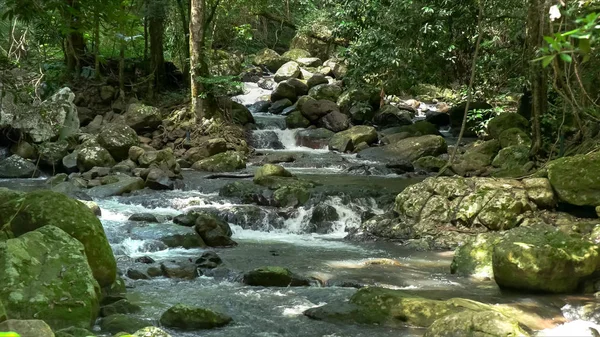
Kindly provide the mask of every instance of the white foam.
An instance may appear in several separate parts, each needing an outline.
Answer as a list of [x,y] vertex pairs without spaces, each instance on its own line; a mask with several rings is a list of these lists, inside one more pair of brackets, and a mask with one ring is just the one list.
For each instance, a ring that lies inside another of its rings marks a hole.
[[233,97],[232,96],[232,100],[244,105],[250,105],[258,101],[260,101],[261,97],[266,96],[270,96],[273,90],[268,90],[260,88],[257,83],[247,82],[243,82],[243,88],[244,94]]
[[592,322],[581,320],[577,320],[563,324],[551,329],[546,329],[539,332],[536,336],[541,337],[595,337],[591,329],[595,329],[596,331],[600,332],[600,325],[596,324]]
[[322,302],[318,304],[314,304],[310,302],[299,304],[298,304],[291,307],[280,307],[278,308],[283,308],[283,316],[290,317],[295,317],[303,315],[304,312],[309,309],[322,306],[328,304],[324,302]]

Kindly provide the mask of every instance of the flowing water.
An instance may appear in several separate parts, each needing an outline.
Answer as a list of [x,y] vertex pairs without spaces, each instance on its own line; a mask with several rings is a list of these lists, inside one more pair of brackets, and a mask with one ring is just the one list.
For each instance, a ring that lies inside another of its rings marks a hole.
[[[252,173],[259,165],[264,154],[290,154],[297,160],[282,164],[295,174],[318,183],[315,192],[321,195],[318,203],[332,206],[340,217],[330,225],[328,234],[312,233],[310,221],[315,205],[284,211],[275,208],[240,204],[237,200],[219,197],[218,190],[233,179],[205,179],[206,173],[184,171],[184,189],[172,191],[138,191],[130,195],[95,200],[102,209],[101,219],[122,273],[129,269],[145,270],[147,266],[133,260],[147,255],[157,262],[195,260],[206,250],[199,249],[168,248],[161,239],[167,236],[189,234],[191,229],[173,224],[171,218],[192,209],[201,209],[227,218],[233,230],[233,238],[239,245],[233,248],[213,249],[225,263],[210,275],[191,280],[156,278],[149,280],[131,280],[126,277],[129,299],[144,307],[139,316],[155,324],[162,313],[171,306],[178,303],[204,307],[229,314],[235,321],[224,328],[199,332],[172,332],[174,336],[225,336],[230,337],[271,336],[323,337],[422,336],[424,329],[408,327],[399,330],[374,326],[339,325],[311,320],[302,315],[303,310],[333,302],[347,301],[356,290],[348,285],[372,285],[404,290],[444,299],[462,297],[489,303],[506,303],[535,315],[534,325],[542,336],[592,336],[589,327],[600,329],[594,322],[584,320],[579,310],[582,305],[595,299],[583,296],[544,296],[503,292],[490,280],[474,280],[449,274],[452,252],[414,252],[394,243],[355,243],[343,240],[349,229],[359,226],[366,214],[384,213],[400,191],[419,180],[393,174],[377,163],[363,161],[352,155],[339,154],[297,145],[295,134],[300,130],[286,130],[284,116],[254,113],[259,129],[253,132],[260,137],[272,131],[280,145],[278,150],[267,146],[258,149],[247,170]],[[242,273],[261,266],[281,266],[318,281],[311,287],[289,288],[266,288],[244,286],[240,281]],[[0,180],[0,185],[27,191],[46,187],[43,179],[24,180]],[[271,92],[247,83],[248,93],[236,99],[248,105]],[[134,213],[153,213],[160,221],[155,224],[128,221]],[[384,258],[395,263],[379,263]]]

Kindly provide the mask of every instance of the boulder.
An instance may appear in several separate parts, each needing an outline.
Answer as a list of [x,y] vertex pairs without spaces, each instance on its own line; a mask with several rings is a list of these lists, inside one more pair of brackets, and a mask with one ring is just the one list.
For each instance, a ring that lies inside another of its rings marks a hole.
[[231,116],[234,123],[244,126],[248,124],[255,123],[254,117],[253,116],[249,109],[242,104],[238,103],[234,101],[231,101]]
[[[485,102],[472,102],[469,106],[469,111],[477,110],[481,110],[481,119],[475,119],[467,120],[464,137],[476,137],[479,123],[487,121],[494,116],[493,107],[489,104]],[[448,112],[450,119],[451,129],[452,133],[456,135],[460,132],[463,121],[466,105],[466,101],[451,108]]]
[[131,147],[139,145],[139,140],[136,132],[129,126],[121,124],[108,124],[103,127],[98,135],[97,142],[98,140],[99,145],[106,149],[116,161],[121,161],[129,158],[129,150]]
[[138,305],[132,303],[125,299],[123,299],[116,302],[106,305],[101,308],[100,315],[103,317],[105,317],[117,314],[131,314],[141,312],[142,308]]
[[207,245],[213,247],[226,247],[235,246],[238,244],[231,239],[232,233],[231,229],[227,223],[208,213],[199,213],[196,219],[194,229]]
[[600,205],[600,176],[595,173],[600,171],[600,152],[596,152],[585,155],[579,155],[561,158],[550,162],[547,167],[548,178],[558,197],[559,201],[578,206],[591,206],[595,207]]
[[137,331],[137,332],[133,334],[133,337],[171,337],[171,335],[157,327],[147,327]]
[[292,177],[292,174],[283,167],[279,165],[265,164],[256,171],[254,177],[254,182],[260,184],[260,181],[266,177],[271,177],[275,176],[280,177]]
[[331,29],[321,23],[316,22],[311,24],[307,31],[298,31],[290,44],[290,49],[302,49],[308,51],[312,55],[321,59],[327,59],[334,50],[331,45],[333,37],[333,33]]
[[287,82],[280,82],[277,86],[271,95],[271,101],[274,102],[284,99],[287,99],[293,102],[297,101],[297,96],[296,89],[293,85]]
[[309,96],[310,96],[317,100],[328,100],[336,103],[338,99],[342,93],[341,87],[331,84],[320,84],[313,87],[309,89]]
[[311,56],[310,52],[307,51],[303,49],[299,49],[298,48],[294,49],[291,49],[283,54],[282,57],[290,59],[296,61],[299,59],[304,58],[310,58]]
[[492,137],[498,139],[503,132],[507,130],[515,128],[519,129],[523,131],[529,131],[529,121],[522,116],[516,113],[505,113],[497,116],[492,119],[488,122],[487,129],[488,134]]
[[355,126],[345,131],[339,132],[334,135],[329,142],[329,149],[334,151],[345,152],[352,151],[357,144],[364,142],[368,144],[372,144],[377,141],[378,137],[376,130],[372,127],[368,126]]
[[308,232],[312,233],[327,234],[333,230],[332,226],[334,222],[339,220],[339,215],[335,207],[328,205],[324,204],[320,204],[314,207],[309,221],[309,225]]
[[116,91],[114,87],[106,85],[100,88],[100,97],[102,101],[106,103],[110,103],[113,99],[115,95]]
[[328,100],[307,100],[301,107],[302,115],[312,122],[316,122],[323,117],[335,111],[340,112],[335,102]]
[[416,170],[422,170],[426,172],[438,172],[444,167],[445,167],[448,161],[438,157],[430,156],[426,156],[418,159],[413,163]]
[[322,84],[329,84],[329,82],[325,75],[319,74],[315,74],[307,81],[307,85],[309,89],[313,89],[312,88]]
[[278,267],[261,267],[248,272],[243,275],[243,283],[251,286],[274,287],[290,287],[309,286],[310,284],[309,280],[303,277],[296,275],[286,268]]
[[287,99],[283,99],[273,102],[273,104],[269,107],[268,112],[272,114],[280,114],[287,108],[292,106],[294,104],[290,100],[286,98]]
[[333,111],[321,118],[318,122],[318,126],[325,128],[334,132],[340,132],[346,130],[350,127],[350,118],[346,115],[338,111]]
[[557,293],[567,293],[574,292],[582,281],[596,271],[600,262],[600,247],[579,237],[566,234],[551,226],[522,227],[505,233],[501,240],[494,246],[492,259],[495,282],[502,288],[506,288],[525,291]]
[[431,156],[437,156],[447,152],[447,145],[445,140],[443,137],[434,135],[425,135],[427,136],[413,137],[404,139],[392,144],[377,148],[370,148],[360,152],[358,157],[369,160],[380,160],[384,162],[398,162],[402,161],[407,162],[412,162],[422,157]]
[[307,203],[310,198],[311,194],[308,188],[304,186],[294,184],[289,186],[284,186],[276,190],[273,194],[273,198],[277,207],[296,207],[301,206]]
[[137,132],[145,130],[153,130],[162,124],[162,116],[160,111],[158,108],[137,103],[129,105],[125,114],[124,113],[125,122],[127,125]]
[[231,317],[208,309],[188,306],[181,304],[177,304],[164,312],[160,318],[159,322],[163,326],[180,330],[190,330],[211,329],[224,326],[228,324],[232,321]]
[[35,164],[15,154],[5,159],[0,160],[0,178],[30,178],[39,176],[40,173],[37,169]]
[[245,168],[246,166],[245,156],[242,153],[233,151],[228,151],[210,157],[197,162],[192,165],[192,169],[196,170],[214,172],[230,172]]
[[25,320],[11,319],[0,323],[0,331],[5,332],[12,332],[17,334],[6,333],[6,336],[11,337],[55,337],[51,327],[45,322],[41,320]]
[[99,145],[85,145],[77,151],[77,165],[80,172],[85,172],[95,167],[113,167],[116,163],[114,159],[111,155],[109,151]]
[[500,312],[491,310],[478,312],[469,310],[446,316],[435,321],[425,332],[424,337],[443,337],[466,336],[488,337],[529,336],[529,334],[522,329],[518,320],[506,316]]
[[534,165],[529,166],[527,165],[530,161],[529,155],[530,151],[530,146],[522,146],[512,146],[504,148],[498,152],[498,154],[492,162],[493,166],[500,169],[492,175],[499,177],[521,177],[527,175],[529,171]]
[[278,134],[274,131],[268,130],[263,130],[259,132],[255,132],[251,133],[248,137],[248,145],[256,149],[284,149],[285,147],[279,138]]
[[330,140],[335,134],[335,133],[329,130],[322,128],[318,128],[316,129],[310,129],[302,130],[296,133],[296,143],[298,146],[302,146],[314,149],[320,149],[327,148]]
[[213,138],[203,143],[197,147],[193,147],[186,151],[184,157],[188,162],[194,163],[198,161],[227,151],[227,141],[222,138]]
[[554,191],[550,182],[547,178],[526,178],[521,181],[525,189],[530,200],[532,200],[539,208],[546,209],[553,209],[556,205],[556,197]]
[[321,59],[314,57],[303,57],[305,58],[300,58],[296,60],[301,66],[308,67],[313,67],[313,68],[322,66],[323,63]]
[[483,173],[491,163],[500,149],[499,141],[495,140],[489,140],[491,141],[477,142],[467,147],[465,153],[457,158],[455,162],[452,166],[453,171],[462,176],[474,176]]
[[[13,145],[10,149],[11,152],[25,159],[36,160],[37,158],[37,152],[36,148],[29,143],[29,142],[22,140],[18,143]],[[5,159],[4,155],[0,159]]]
[[286,63],[278,69],[274,76],[274,80],[278,83],[293,78],[299,78],[301,74],[300,67],[297,62],[291,61]]
[[0,205],[0,219],[10,219],[10,231],[18,237],[44,226],[55,226],[63,230],[83,244],[88,261],[95,278],[102,287],[108,286],[114,282],[116,277],[116,262],[101,223],[92,211],[84,204],[61,193],[44,190],[38,190],[27,194]]
[[94,336],[94,333],[90,332],[88,329],[73,327],[68,327],[70,328],[67,328],[56,331],[55,336],[56,337],[87,337]]
[[199,268],[204,269],[213,269],[222,264],[223,262],[221,258],[214,252],[204,252],[201,257],[195,261],[195,263]]
[[341,80],[345,77],[348,71],[347,67],[342,60],[339,60],[331,59],[324,62],[324,66],[331,68],[333,74],[336,79]]
[[[0,242],[0,270],[13,272],[0,272],[0,301],[4,306],[8,317],[15,319],[42,319],[55,330],[70,327],[90,328],[95,320],[98,311],[100,289],[93,275],[84,251],[84,246],[58,227],[48,225],[15,238]],[[31,337],[45,336],[36,334]]]
[[448,126],[451,124],[450,116],[448,113],[439,111],[427,111],[426,114],[426,121],[433,124],[437,127],[441,127]]
[[62,158],[62,165],[64,169],[67,173],[73,173],[78,171],[79,170],[77,166],[77,159],[78,153],[79,152],[75,151],[70,154],[69,154]]
[[304,117],[301,111],[293,111],[287,116],[286,117],[286,125],[288,129],[305,128],[309,127],[312,124],[309,120]]
[[69,143],[65,140],[60,140],[56,142],[46,142],[41,144],[37,147],[37,151],[39,155],[40,162],[45,165],[51,167],[55,169],[59,167],[63,158],[68,155],[69,151]]
[[262,50],[258,52],[253,61],[253,64],[257,66],[263,66],[272,72],[275,72],[289,60],[281,56],[275,51],[267,48]]
[[348,113],[351,119],[352,123],[360,125],[369,122],[371,122],[374,116],[374,110],[371,105],[365,102],[359,102],[352,105],[348,111]]
[[116,314],[103,318],[100,322],[100,327],[102,331],[107,332],[111,334],[117,334],[121,332],[125,332],[136,331],[145,327],[151,323],[148,321],[128,315],[122,314]]
[[169,172],[165,172],[165,171],[159,168],[154,167],[149,169],[149,171],[145,181],[145,187],[154,190],[175,190],[175,183],[169,176]]
[[504,131],[499,135],[498,139],[502,148],[514,146],[524,146],[531,147],[531,139],[526,132],[519,128],[512,128]]
[[142,168],[158,167],[166,171],[171,171],[175,173],[175,174],[179,173],[180,169],[177,164],[177,161],[173,151],[170,147],[162,150],[156,151],[146,151],[139,157],[137,161]]
[[374,118],[374,122],[379,128],[398,126],[408,125],[412,124],[412,120],[413,114],[406,110],[402,110],[395,106],[391,105],[385,105],[375,114]]
[[105,198],[113,196],[120,196],[134,191],[143,189],[145,186],[144,180],[139,177],[131,177],[124,175],[119,175],[114,177],[118,180],[112,183],[94,187],[89,189],[87,193],[91,196],[98,198]]
[[455,250],[454,257],[451,266],[451,273],[463,276],[474,276],[480,278],[493,278],[492,258],[494,246],[501,240],[501,236],[497,233],[482,233],[468,239],[465,243]]
[[343,113],[348,113],[349,111],[354,105],[361,104],[371,107],[371,109],[379,108],[381,99],[380,95],[381,91],[375,87],[367,86],[362,86],[360,87],[354,87],[347,90],[340,96],[337,102],[340,108]]
[[286,82],[294,87],[296,91],[296,94],[298,97],[303,96],[308,94],[309,88],[307,84],[300,80],[296,78],[292,78],[286,81]]
[[80,122],[80,126],[84,127],[85,126],[89,124],[97,115],[98,114],[94,111],[86,107],[76,107],[77,111],[78,118]]

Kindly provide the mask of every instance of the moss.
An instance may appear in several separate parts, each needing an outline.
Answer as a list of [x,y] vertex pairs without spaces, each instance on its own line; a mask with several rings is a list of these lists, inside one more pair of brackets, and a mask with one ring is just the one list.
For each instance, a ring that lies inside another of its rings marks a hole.
[[307,188],[300,186],[286,186],[276,190],[274,193],[274,199],[280,207],[292,207],[301,206],[307,203],[310,198],[311,194]]
[[228,151],[210,157],[197,162],[191,167],[196,170],[214,172],[230,172],[245,168],[246,166],[245,156],[241,153],[232,151]]
[[489,337],[528,336],[528,333],[521,328],[519,322],[513,318],[508,317],[496,311],[487,311],[477,312],[469,310],[446,316],[434,322],[425,333],[424,337],[451,337],[458,336]]
[[116,275],[116,262],[102,225],[96,216],[86,205],[63,194],[55,192],[41,190],[25,194],[0,205],[0,219],[13,219],[10,223],[10,231],[17,237],[47,225],[59,227],[84,245],[89,264],[100,286],[107,286],[114,282]]
[[513,146],[524,146],[528,147],[531,146],[531,139],[526,132],[519,128],[512,128],[502,132],[499,136],[499,141],[502,148],[505,148]]
[[116,314],[108,317],[103,318],[100,322],[100,326],[103,331],[108,332],[114,334],[121,332],[134,332],[139,330],[150,325],[147,321],[128,315],[120,314]]
[[55,332],[55,337],[87,337],[94,336],[94,334],[88,330],[83,328],[69,327],[71,328],[67,328],[59,330]]
[[596,152],[588,155],[579,155],[571,157],[560,158],[549,163],[547,167],[548,178],[558,197],[562,201],[573,205],[582,206],[591,206],[595,207],[600,205],[600,175],[596,174],[600,171],[600,152]]
[[412,137],[420,136],[425,135],[438,135],[440,134],[436,126],[429,122],[425,121],[418,121],[411,125],[400,126],[397,133],[406,132]]
[[489,135],[497,140],[503,132],[510,129],[515,128],[520,129],[524,131],[529,130],[529,121],[522,116],[516,113],[504,113],[490,120],[487,127]]
[[175,328],[181,330],[188,330],[211,329],[224,326],[228,324],[232,321],[231,317],[224,314],[218,313],[208,309],[193,307],[181,304],[177,304],[166,311],[160,318],[160,324],[166,327]]
[[255,174],[254,179],[255,182],[259,181],[263,178],[272,176],[283,177],[292,177],[292,174],[280,165],[269,164],[265,164],[265,165],[258,169]]
[[500,235],[493,233],[484,233],[472,238],[463,245],[456,249],[451,266],[451,273],[466,276],[489,277],[493,277],[492,258],[494,245],[500,241]]

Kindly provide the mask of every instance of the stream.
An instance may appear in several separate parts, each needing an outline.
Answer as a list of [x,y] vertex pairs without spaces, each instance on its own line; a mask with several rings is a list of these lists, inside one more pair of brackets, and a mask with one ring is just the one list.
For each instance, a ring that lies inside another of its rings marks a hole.
[[[191,209],[203,209],[220,214],[228,214],[233,231],[233,238],[239,245],[233,248],[213,249],[225,262],[214,274],[190,280],[159,278],[147,280],[127,280],[129,299],[143,308],[139,316],[154,324],[165,310],[178,303],[209,308],[230,315],[234,322],[223,328],[198,332],[172,332],[173,336],[190,337],[194,336],[261,337],[273,336],[322,337],[422,336],[425,330],[409,327],[400,330],[374,326],[338,325],[309,319],[301,314],[304,310],[331,302],[349,299],[357,289],[341,285],[371,285],[405,290],[445,299],[461,297],[488,303],[507,303],[539,316],[540,336],[592,336],[588,327],[600,328],[592,322],[580,320],[577,308],[594,298],[589,296],[567,296],[519,294],[501,291],[492,280],[475,280],[449,274],[453,252],[422,252],[410,250],[398,244],[385,242],[359,243],[344,241],[348,229],[358,227],[366,213],[377,214],[386,211],[378,202],[384,193],[392,198],[408,186],[423,179],[394,174],[381,165],[359,159],[354,155],[332,153],[324,147],[316,149],[298,145],[295,134],[302,131],[285,129],[285,116],[254,113],[259,129],[252,132],[257,139],[277,137],[278,144],[275,148],[268,146],[273,142],[265,141],[257,148],[246,170],[249,174],[260,166],[264,155],[281,154],[294,156],[296,161],[281,164],[297,176],[320,183],[319,189],[333,191],[322,202],[335,208],[340,217],[332,226],[329,234],[310,233],[306,228],[315,207],[307,206],[281,215],[281,211],[273,208],[239,204],[218,194],[219,188],[236,179],[203,179],[208,174],[188,170],[183,172],[185,188],[173,191],[136,191],[130,195],[96,200],[102,211],[101,219],[122,273],[131,268],[147,268],[144,264],[134,262],[136,258],[147,256],[159,263],[165,261],[197,260],[205,250],[199,249],[168,248],[159,239],[165,236],[186,233],[187,228],[173,224],[170,218]],[[290,288],[266,288],[245,286],[239,281],[243,272],[262,266],[282,266],[302,275],[320,280],[325,286]],[[26,180],[0,180],[0,186],[25,190],[47,188],[42,178]],[[151,213],[163,220],[156,224],[129,221],[129,216],[137,213]],[[268,93],[248,83],[248,93],[238,100],[249,103]],[[378,264],[377,259],[397,260],[395,264]]]

